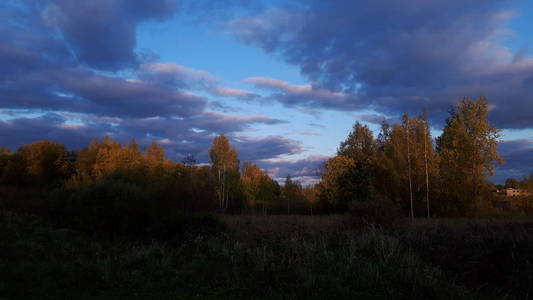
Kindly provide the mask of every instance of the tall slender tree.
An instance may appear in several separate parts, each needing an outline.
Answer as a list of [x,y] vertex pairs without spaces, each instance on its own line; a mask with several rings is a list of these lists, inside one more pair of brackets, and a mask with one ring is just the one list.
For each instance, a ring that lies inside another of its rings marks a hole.
[[426,137],[430,137],[429,124],[428,118],[427,111],[424,111],[422,118],[423,122],[424,147],[424,165],[426,184],[426,196],[427,218],[430,218],[430,200],[429,198],[430,194],[429,179],[428,156],[428,151],[429,147],[428,142],[428,138]]
[[227,210],[229,205],[229,199],[231,191],[229,184],[233,175],[238,172],[239,162],[236,149],[230,146],[228,137],[222,134],[222,135],[215,137],[209,152],[212,163],[212,167],[217,177],[218,183],[218,191],[219,209],[223,212]]
[[411,218],[414,218],[414,205],[413,200],[412,181],[412,177],[411,154],[411,146],[410,132],[411,130],[409,117],[405,113],[402,119],[403,119],[403,125],[405,129],[406,135],[406,147],[408,175],[409,188],[410,210],[410,214]]

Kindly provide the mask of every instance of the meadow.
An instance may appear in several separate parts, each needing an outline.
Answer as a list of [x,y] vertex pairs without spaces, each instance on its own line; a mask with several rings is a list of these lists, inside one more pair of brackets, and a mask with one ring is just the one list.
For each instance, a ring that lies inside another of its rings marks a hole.
[[379,226],[354,222],[352,217],[345,215],[313,216],[234,216],[206,214],[191,216],[179,233],[164,239],[103,239],[70,229],[57,227],[33,215],[4,211],[0,215],[0,298],[5,299],[485,299],[527,299],[532,291],[533,263],[533,221],[481,220],[451,219],[406,221],[396,226],[384,228]]

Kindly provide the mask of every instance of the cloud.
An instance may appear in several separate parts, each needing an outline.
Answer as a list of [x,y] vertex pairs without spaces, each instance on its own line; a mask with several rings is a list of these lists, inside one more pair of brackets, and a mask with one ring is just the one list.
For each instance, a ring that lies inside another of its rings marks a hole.
[[505,163],[496,168],[496,175],[492,180],[498,183],[503,183],[506,178],[513,178],[522,179],[533,173],[533,140],[525,139],[521,139],[502,142],[499,147],[500,155],[505,159]]
[[110,116],[148,117],[160,115],[189,116],[201,113],[206,105],[206,99],[187,92],[183,92],[162,88],[156,85],[141,81],[124,79],[97,74],[91,71],[77,68],[57,68],[52,70],[38,70],[14,76],[0,85],[0,105],[5,108],[26,108],[80,112]]
[[136,43],[136,33],[137,25],[144,22],[154,20],[160,21],[172,16],[178,9],[178,0],[153,0],[149,1],[137,0],[101,0],[83,1],[56,0],[48,2],[41,16],[49,26],[56,29],[67,43],[78,60],[93,68],[104,70],[116,70],[126,67],[134,67],[138,62],[138,56],[135,51]]
[[287,155],[301,153],[304,149],[301,143],[297,141],[279,136],[269,136],[262,138],[255,138],[243,136],[238,136],[234,139],[236,148],[238,151],[241,161],[253,161],[279,157],[282,155]]
[[298,131],[297,133],[304,136],[319,136],[321,135],[313,131]]
[[260,96],[256,94],[251,92],[239,89],[228,88],[224,87],[220,87],[216,88],[212,91],[215,95],[223,97],[231,97],[243,100],[250,100],[255,99],[259,97]]
[[353,114],[353,117],[358,120],[369,123],[373,124],[380,125],[384,122],[386,122],[390,124],[399,123],[400,121],[399,119],[395,118],[391,118],[383,115],[373,114]]
[[249,160],[253,161],[298,153],[303,149],[300,143],[294,140],[276,136],[270,136],[263,138],[253,138],[241,135],[236,136],[235,133],[254,123],[262,123],[279,122],[275,120],[260,116],[254,117],[233,117],[216,114],[208,114],[209,121],[194,118],[188,119],[174,119],[161,117],[141,118],[115,118],[92,116],[84,114],[69,113],[65,114],[50,113],[35,117],[20,117],[0,122],[0,134],[2,138],[2,144],[14,149],[41,139],[49,139],[63,143],[70,149],[77,149],[86,147],[93,138],[101,138],[107,135],[120,142],[127,143],[132,139],[136,139],[140,146],[147,146],[154,140],[162,144],[166,148],[168,158],[179,161],[188,154],[194,154],[200,163],[209,162],[208,151],[214,137],[222,127],[230,137],[232,145],[236,147],[242,160]]
[[65,144],[70,149],[83,147],[87,146],[91,139],[113,134],[115,130],[112,126],[106,123],[100,123],[89,126],[85,125],[79,125],[67,124],[62,116],[55,114],[48,114],[43,116],[35,118],[18,118],[6,121],[0,121],[0,136],[2,136],[2,144],[8,146],[13,150],[23,145],[28,144],[43,139],[47,139],[57,141]]
[[509,4],[497,0],[477,1],[443,0],[414,0],[407,5],[400,1],[377,0],[373,1],[353,1],[349,0],[327,1],[311,1],[299,1],[299,6],[275,8],[250,17],[238,18],[226,23],[226,28],[230,30],[242,41],[279,56],[289,63],[298,67],[311,83],[307,86],[296,86],[270,79],[256,79],[259,86],[277,91],[276,98],[289,105],[303,105],[336,109],[351,110],[366,106],[386,115],[398,115],[404,112],[419,113],[424,107],[435,120],[443,121],[449,108],[465,96],[476,97],[486,95],[494,108],[491,115],[496,125],[505,128],[533,128],[533,108],[531,104],[533,92],[533,61],[524,49],[515,54],[501,42],[511,34],[507,24],[516,14],[508,8]]
[[[315,108],[329,108],[350,109],[352,110],[358,108],[361,104],[356,102],[358,99],[352,98],[348,95],[342,92],[335,92],[327,89],[311,86],[313,85],[295,85],[278,79],[262,77],[254,77],[245,79],[245,82],[252,84],[257,88],[263,89],[272,92],[269,98],[290,107],[293,106],[305,106]],[[306,110],[307,113],[317,116],[317,110]]]
[[325,127],[324,125],[311,122],[312,123],[308,123],[308,126],[311,126],[317,128],[325,128]]
[[139,77],[143,79],[157,84],[174,88],[203,89],[212,89],[216,84],[217,78],[208,72],[203,70],[192,69],[175,63],[146,63],[141,65],[138,71]]
[[140,78],[146,81],[168,88],[174,89],[179,88],[184,89],[205,91],[215,96],[236,98],[242,100],[252,100],[260,96],[248,91],[220,86],[218,78],[207,71],[189,68],[173,63],[146,63],[141,65],[137,73]]
[[230,132],[241,131],[250,124],[258,124],[258,123],[270,125],[283,124],[288,122],[282,120],[268,117],[264,116],[235,116],[225,115],[220,113],[214,112],[205,112],[204,114],[196,118],[191,119],[192,125],[196,124],[200,125],[204,128],[216,133],[225,133]]
[[239,116],[206,110],[210,108],[237,111],[217,101],[210,101],[206,95],[244,99],[251,99],[258,96],[250,92],[221,86],[218,79],[208,72],[169,62],[157,62],[159,56],[148,49],[136,50],[136,29],[139,24],[149,21],[162,21],[177,12],[177,1],[171,0],[144,1],[138,0],[99,0],[79,3],[65,0],[27,1],[20,5],[0,4],[0,16],[7,21],[0,25],[0,113],[9,118],[0,121],[1,142],[13,148],[45,138],[64,143],[71,149],[86,147],[92,138],[102,138],[105,134],[125,144],[134,138],[144,147],[154,139],[166,147],[168,158],[179,160],[188,154],[195,154],[200,162],[209,162],[207,151],[215,135],[222,133],[228,134],[236,146],[243,151],[243,157],[255,160],[276,157],[301,151],[301,145],[296,141],[280,137],[250,138],[241,133],[257,124],[275,125],[287,122],[262,115]]
[[323,166],[326,161],[329,157],[321,155],[312,155],[306,158],[297,160],[265,160],[258,163],[262,168],[267,170],[270,176],[282,183],[285,179],[289,175],[295,180],[299,181],[304,185],[311,185],[318,183]]

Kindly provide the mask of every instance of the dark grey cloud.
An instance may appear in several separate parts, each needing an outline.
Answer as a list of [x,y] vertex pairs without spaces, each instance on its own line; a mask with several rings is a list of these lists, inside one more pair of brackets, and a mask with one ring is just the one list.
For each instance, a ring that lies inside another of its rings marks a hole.
[[161,115],[166,116],[170,115],[183,117],[201,113],[205,107],[207,102],[204,98],[190,93],[161,88],[160,86],[145,82],[120,78],[97,74],[89,70],[74,68],[58,68],[53,69],[39,70],[22,74],[14,75],[4,81],[0,81],[0,106],[6,108],[30,108],[46,110],[56,110],[76,112],[82,112],[110,116],[148,117]]
[[287,155],[301,153],[304,149],[301,142],[283,137],[279,136],[269,136],[262,138],[254,138],[243,136],[238,136],[234,138],[236,149],[238,150],[241,161],[253,161],[274,158],[283,155]]
[[[142,146],[156,140],[166,147],[169,158],[179,160],[188,154],[197,155],[200,162],[208,162],[207,151],[215,135],[225,133],[231,137],[234,144],[243,149],[245,156],[255,160],[298,152],[298,143],[288,139],[271,137],[256,139],[235,136],[256,124],[277,125],[286,121],[262,116],[237,116],[206,110],[210,108],[228,109],[224,104],[214,105],[204,96],[198,96],[198,92],[215,96],[248,99],[257,96],[246,91],[221,86],[217,78],[207,72],[171,63],[158,63],[158,55],[145,48],[136,53],[136,27],[143,22],[163,20],[173,15],[178,9],[176,0],[98,0],[94,1],[40,0],[28,0],[17,2],[0,2],[0,17],[7,22],[0,23],[0,113],[9,120],[0,121],[0,143],[15,149],[21,145],[45,138],[64,143],[71,149],[84,147],[93,139],[107,135],[125,144],[133,138]],[[217,6],[208,9],[218,10]]]
[[307,94],[288,93],[277,85],[282,92],[274,95],[283,103],[351,110],[361,105],[370,107],[386,115],[398,115],[403,112],[418,113],[425,107],[434,119],[442,121],[451,105],[455,104],[465,96],[475,97],[486,95],[493,106],[492,117],[497,126],[508,128],[533,128],[533,108],[531,96],[533,92],[533,61],[524,49],[515,54],[501,44],[505,33],[509,31],[507,23],[515,15],[508,9],[509,3],[496,0],[478,1],[444,0],[416,0],[408,2],[383,0],[371,1],[357,1],[345,0],[327,1],[298,1],[302,5],[297,8],[275,8],[255,16],[236,19],[226,24],[242,41],[278,55],[291,64],[296,65],[312,84],[313,90],[326,90],[346,95],[346,103],[339,105],[328,98],[311,97]]
[[104,70],[118,70],[125,67],[132,67],[138,63],[138,56],[135,52],[136,42],[136,31],[137,25],[143,22],[154,20],[162,20],[171,16],[178,10],[178,0],[95,0],[87,1],[53,0],[48,3],[43,11],[43,18],[48,25],[58,30],[62,37],[68,44],[73,53],[79,61],[85,63],[91,67]]
[[229,97],[244,100],[254,100],[260,96],[248,91],[220,86],[218,78],[206,71],[202,70],[194,69],[173,63],[146,63],[141,65],[137,72],[138,77],[143,80],[160,86],[165,88],[176,89],[200,90],[219,97]]
[[[179,161],[188,154],[193,154],[201,164],[209,162],[208,150],[219,129],[195,119],[173,119],[158,117],[140,119],[136,118],[112,118],[69,113],[63,114],[49,113],[38,117],[20,117],[0,122],[0,145],[7,145],[13,150],[23,145],[42,139],[49,139],[63,143],[70,149],[86,147],[93,138],[100,138],[108,136],[122,143],[128,143],[133,138],[143,147],[148,145],[155,140],[164,146],[167,152],[167,157]],[[231,142],[237,149],[241,160],[254,161],[269,158],[275,158],[281,155],[294,154],[303,151],[300,143],[294,140],[276,136],[270,136],[263,138],[254,138],[235,134],[244,128],[256,123],[278,122],[276,120],[263,117],[230,118],[216,114],[208,116],[208,118],[216,119],[216,123],[230,136]],[[82,122],[72,122],[73,118]]]
[[503,183],[506,178],[513,178],[522,179],[533,173],[533,140],[522,139],[518,140],[503,141],[499,146],[500,154],[505,160],[505,164],[501,165],[496,168],[496,175],[492,180],[497,183]]
[[214,134],[230,134],[242,131],[254,124],[265,124],[269,125],[286,123],[282,120],[261,116],[233,116],[212,112],[205,112],[203,114],[187,118],[170,118],[166,117],[134,118],[118,119],[113,122],[132,132],[137,131],[159,137],[176,138],[180,136],[185,132],[203,133],[211,136]]
[[[274,100],[279,102],[289,107],[300,106],[306,107],[302,112],[310,114],[319,117],[321,112],[315,108],[324,108],[348,110],[354,110],[362,108],[369,104],[364,102],[364,100],[356,95],[333,91],[320,87],[309,85],[296,85],[278,79],[262,77],[252,77],[245,80],[248,83],[252,84],[257,88],[272,92],[266,99]],[[259,99],[264,101],[265,99]]]
[[329,157],[320,155],[311,155],[309,157],[297,160],[265,160],[258,163],[263,169],[267,170],[270,175],[280,182],[283,182],[286,176],[290,175],[295,180],[299,181],[304,185],[311,185],[317,183],[319,180],[324,164]]
[[47,139],[63,143],[70,149],[85,147],[94,138],[99,138],[108,135],[113,136],[116,131],[109,123],[94,123],[86,125],[80,125],[66,124],[63,116],[51,113],[40,117],[32,118],[23,117],[0,122],[0,135],[2,138],[0,143],[14,150],[23,145],[28,144],[43,139]]
[[[67,111],[112,116],[146,117],[159,115],[188,116],[202,112],[206,104],[206,99],[175,88],[161,88],[161,84],[136,79],[135,74],[131,74],[130,79],[96,71],[88,66],[108,64],[114,68],[122,65],[133,57],[118,52],[131,51],[120,47],[130,47],[129,43],[123,43],[122,38],[129,39],[128,34],[119,31],[121,21],[128,22],[128,26],[134,29],[137,23],[150,19],[161,19],[171,13],[174,1],[121,1],[117,0],[105,1],[36,1],[28,0],[15,5],[8,3],[0,4],[0,10],[6,21],[0,25],[0,107],[7,108]],[[69,36],[63,35],[63,30],[69,31]],[[88,62],[82,60],[87,55]]]

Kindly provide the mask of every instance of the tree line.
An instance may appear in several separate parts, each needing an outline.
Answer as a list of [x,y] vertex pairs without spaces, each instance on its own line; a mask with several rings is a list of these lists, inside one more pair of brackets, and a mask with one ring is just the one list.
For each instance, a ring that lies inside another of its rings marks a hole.
[[70,151],[63,145],[54,141],[42,140],[23,146],[12,153],[5,147],[0,147],[0,209],[5,209],[28,212],[46,216],[50,219],[94,233],[108,233],[120,235],[126,232],[135,234],[148,231],[164,232],[160,227],[169,228],[167,223],[171,223],[189,213],[212,212],[239,214],[312,214],[313,195],[288,176],[282,187],[253,162],[240,163],[236,150],[224,134],[214,138],[209,154],[211,159],[211,165],[196,164],[190,156],[182,162],[174,162],[166,158],[164,148],[154,141],[143,152],[134,140],[127,144],[122,144],[107,137],[100,140],[93,140],[86,148]]
[[378,201],[401,208],[407,215],[419,217],[442,216],[473,216],[492,211],[494,198],[494,185],[486,179],[494,173],[495,164],[504,163],[497,150],[501,135],[499,129],[493,127],[488,120],[488,102],[482,97],[476,100],[465,98],[450,111],[441,135],[435,139],[432,138],[427,113],[414,117],[404,114],[400,124],[391,125],[384,121],[376,139],[367,126],[357,122],[345,141],[341,142],[336,155],[327,161],[318,187],[320,201],[325,204],[328,211],[341,212],[361,202]]
[[166,158],[164,148],[155,141],[142,152],[135,140],[123,145],[108,137],[92,141],[86,148],[70,151],[61,143],[45,140],[22,146],[14,154],[4,147],[0,149],[0,164],[1,206],[36,212],[95,231],[111,226],[118,231],[136,225],[139,232],[145,230],[155,223],[170,220],[177,215],[193,212],[210,211],[225,213],[268,214],[306,214],[343,213],[352,211],[362,204],[377,203],[385,208],[394,207],[407,216],[418,217],[441,216],[474,216],[492,209],[494,186],[487,179],[494,171],[495,165],[503,162],[497,150],[501,132],[488,122],[488,103],[483,97],[476,100],[465,98],[451,110],[440,137],[433,139],[427,114],[413,117],[405,114],[399,124],[383,123],[377,137],[366,125],[356,122],[345,141],[340,142],[336,156],[330,158],[324,165],[319,183],[311,187],[304,187],[288,175],[282,186],[253,162],[240,162],[236,151],[225,134],[215,137],[209,151],[211,165],[196,165],[191,157],[181,162],[174,162]]

